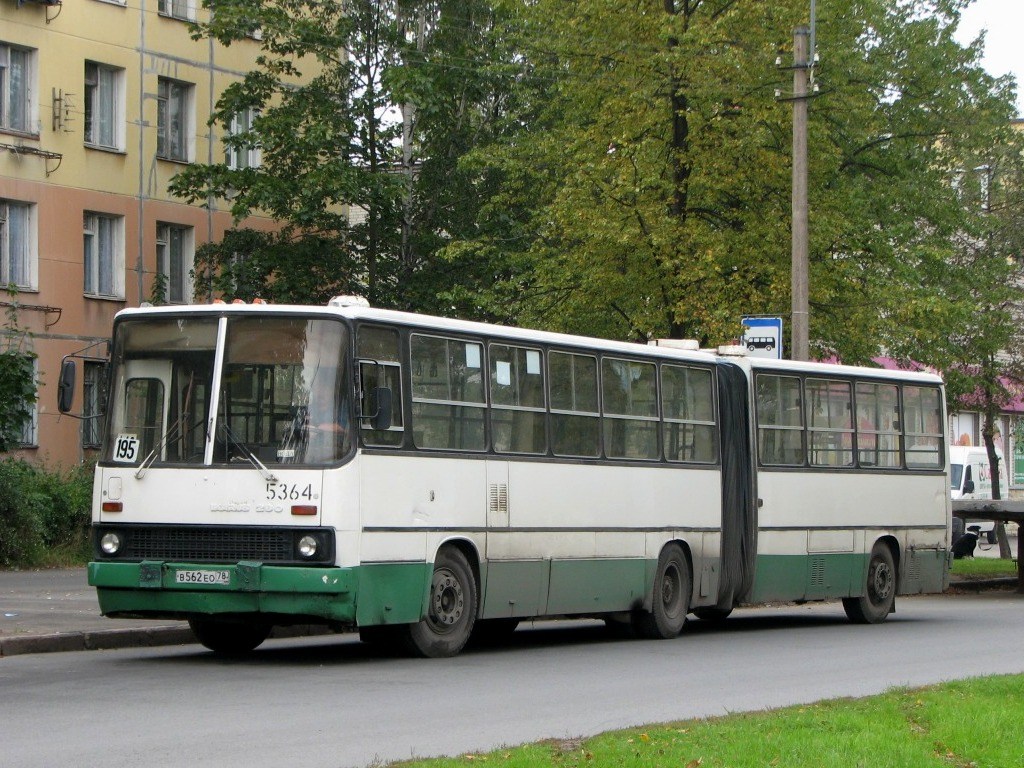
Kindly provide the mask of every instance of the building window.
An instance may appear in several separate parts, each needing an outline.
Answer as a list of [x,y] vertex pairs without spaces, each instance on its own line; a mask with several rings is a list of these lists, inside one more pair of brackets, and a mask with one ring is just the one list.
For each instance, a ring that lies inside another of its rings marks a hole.
[[[251,137],[245,136],[252,130],[254,120],[257,114],[256,110],[248,108],[236,114],[232,119],[225,145],[226,161],[227,166],[234,170],[259,167],[261,161],[259,149],[253,145]],[[241,144],[233,144],[230,140],[236,136]]]
[[90,145],[112,149],[123,149],[123,86],[124,70],[92,62],[85,62],[84,106],[85,142]]
[[[29,406],[29,415],[23,424],[19,440],[20,447],[36,447],[38,444],[38,398],[37,396]],[[32,372],[33,382],[35,382],[38,389],[38,359],[33,359]]]
[[159,0],[158,8],[161,15],[183,20],[193,20],[195,16],[194,7],[189,0]]
[[0,285],[6,286],[12,284],[21,289],[34,290],[36,286],[36,262],[34,256],[34,235],[33,221],[34,207],[29,204],[0,199]]
[[104,381],[105,365],[99,362],[85,361],[84,366],[83,389],[83,417],[82,444],[84,448],[100,448],[102,433],[102,406],[104,399]]
[[177,304],[189,302],[192,296],[191,275],[193,267],[193,231],[191,227],[160,223],[157,227],[157,272],[162,278],[164,289],[160,298],[168,303]]
[[86,212],[84,216],[83,233],[84,289],[87,295],[109,298],[124,299],[124,256],[122,230],[123,218],[98,213]]
[[158,141],[157,154],[159,158],[181,161],[189,161],[188,137],[191,131],[191,97],[193,85],[160,77],[158,84]]
[[0,43],[0,129],[29,133],[35,133],[32,129],[32,70],[33,50]]

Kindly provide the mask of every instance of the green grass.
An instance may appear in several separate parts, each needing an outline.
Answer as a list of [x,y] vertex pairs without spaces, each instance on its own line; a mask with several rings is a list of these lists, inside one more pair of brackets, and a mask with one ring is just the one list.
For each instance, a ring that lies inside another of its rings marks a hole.
[[601,768],[608,766],[644,768],[817,768],[834,766],[844,768],[1019,768],[1024,765],[1024,741],[1019,734],[1024,715],[1024,676],[1001,676],[956,682],[919,689],[896,689],[882,695],[857,700],[841,699],[772,711],[658,725],[603,734],[593,738],[549,741],[482,754],[400,763],[407,768],[463,768],[468,765],[492,764],[506,768]]
[[951,572],[952,576],[959,576],[971,578],[987,578],[1016,575],[1016,564],[1015,560],[991,558],[966,558],[953,561]]

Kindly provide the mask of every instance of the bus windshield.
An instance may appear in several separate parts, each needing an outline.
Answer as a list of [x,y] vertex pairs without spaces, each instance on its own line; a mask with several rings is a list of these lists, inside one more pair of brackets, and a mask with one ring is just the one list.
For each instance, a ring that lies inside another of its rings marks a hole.
[[[223,339],[218,317],[126,320],[118,325],[114,341],[110,420],[103,461],[131,465],[252,463],[253,457],[263,464],[329,464],[340,460],[351,450],[347,328],[338,321],[290,316],[246,316],[228,317]],[[220,381],[214,382],[219,345],[223,345]],[[208,432],[215,399],[216,414],[212,436]]]
[[957,464],[953,463],[950,466],[951,489],[956,490],[960,489],[963,472],[963,464]]

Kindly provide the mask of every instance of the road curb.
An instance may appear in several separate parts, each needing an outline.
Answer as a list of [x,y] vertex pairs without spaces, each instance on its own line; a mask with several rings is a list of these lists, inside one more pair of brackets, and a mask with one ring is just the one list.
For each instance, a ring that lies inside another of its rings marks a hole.
[[[178,627],[170,626],[67,632],[42,635],[0,636],[0,658],[9,656],[60,652],[121,649],[139,647],[152,647],[194,644],[198,642],[190,629],[185,625]],[[317,625],[275,626],[270,638],[288,638],[332,634],[336,633],[331,628]]]
[[1016,576],[994,578],[975,580],[967,579],[951,581],[950,585],[950,589],[973,591],[978,591],[992,589],[1014,588],[1018,585],[1018,580]]
[[195,638],[189,627],[156,627],[152,628],[140,628],[66,632],[50,634],[0,637],[0,657],[29,654],[138,647],[173,645],[195,643]]

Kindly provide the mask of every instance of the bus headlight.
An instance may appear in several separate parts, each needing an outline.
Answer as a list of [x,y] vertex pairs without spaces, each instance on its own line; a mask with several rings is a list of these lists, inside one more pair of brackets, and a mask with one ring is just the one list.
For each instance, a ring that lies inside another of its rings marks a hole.
[[297,550],[299,555],[305,559],[311,559],[315,557],[319,548],[319,543],[316,537],[309,535],[303,535],[297,543]]
[[109,532],[104,534],[100,540],[100,549],[104,554],[112,556],[118,554],[122,547],[122,540],[120,535],[115,532]]

